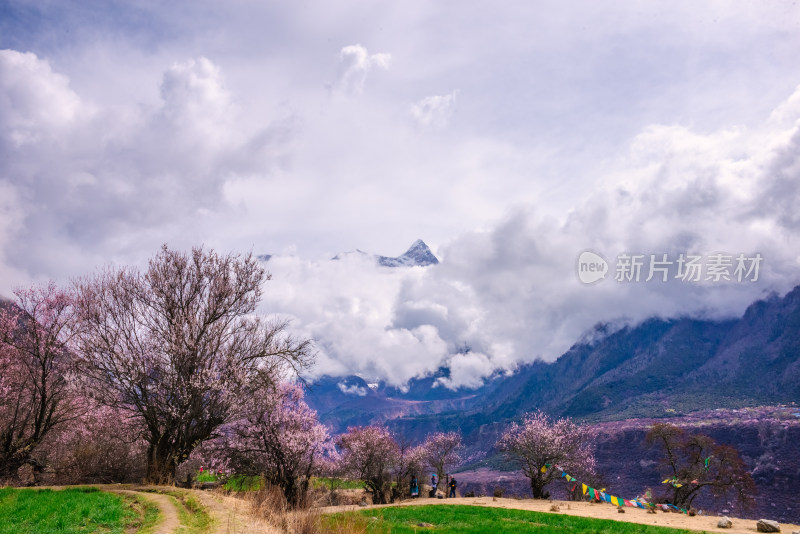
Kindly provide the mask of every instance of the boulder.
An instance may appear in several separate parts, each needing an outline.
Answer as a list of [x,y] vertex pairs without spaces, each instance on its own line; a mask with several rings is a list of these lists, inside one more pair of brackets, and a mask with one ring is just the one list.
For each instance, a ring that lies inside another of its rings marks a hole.
[[722,517],[718,522],[717,527],[720,528],[732,528],[732,521],[727,517]]
[[778,522],[764,519],[760,519],[757,523],[757,531],[771,533],[780,532],[780,527]]

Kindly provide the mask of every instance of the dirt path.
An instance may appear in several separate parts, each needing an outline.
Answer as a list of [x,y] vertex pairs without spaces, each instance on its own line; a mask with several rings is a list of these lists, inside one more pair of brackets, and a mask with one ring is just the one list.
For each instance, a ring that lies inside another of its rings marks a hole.
[[193,494],[199,499],[208,512],[215,520],[216,528],[208,534],[272,534],[278,532],[265,523],[249,515],[249,503],[241,499],[213,492],[194,490]]
[[[397,505],[369,506],[369,508],[392,506],[410,506],[431,504],[456,505],[471,505],[548,512],[553,504],[558,505],[560,510],[556,513],[601,519],[607,519],[642,524],[709,532],[721,532],[733,534],[750,534],[756,532],[756,520],[732,518],[733,528],[727,529],[716,528],[721,516],[696,516],[692,517],[679,513],[659,512],[655,514],[649,514],[644,510],[636,508],[625,508],[625,513],[619,513],[616,507],[606,504],[579,502],[524,500],[487,497],[478,498],[434,499],[425,498],[405,501]],[[359,506],[342,506],[321,508],[322,513],[365,509]],[[800,531],[800,526],[781,522],[781,531],[787,533]]]
[[162,494],[149,492],[140,491],[135,489],[113,489],[101,488],[111,492],[139,496],[143,497],[156,505],[161,513],[161,517],[153,533],[154,534],[173,534],[180,526],[180,522],[177,510],[175,506],[168,496]]

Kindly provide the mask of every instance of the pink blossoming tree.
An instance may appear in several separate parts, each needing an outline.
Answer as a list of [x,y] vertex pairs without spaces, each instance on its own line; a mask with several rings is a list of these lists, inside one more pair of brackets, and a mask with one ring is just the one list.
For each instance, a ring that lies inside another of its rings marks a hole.
[[76,346],[83,359],[83,373],[88,377],[99,403],[128,412],[140,421],[147,444],[147,481],[156,483],[173,482],[177,466],[186,459],[199,444],[212,437],[222,425],[238,418],[245,393],[260,386],[270,387],[287,367],[298,369],[309,365],[312,359],[312,346],[309,340],[297,340],[286,333],[286,322],[267,320],[253,314],[261,297],[262,284],[271,278],[252,255],[220,255],[213,251],[195,247],[189,254],[170,250],[165,244],[143,272],[129,268],[111,268],[78,282],[75,308],[79,326]]
[[454,468],[459,466],[463,462],[462,453],[462,442],[461,435],[456,432],[436,432],[427,436],[426,440],[422,446],[422,458],[425,464],[435,470],[437,474],[437,486],[444,482],[444,475],[448,473]]
[[294,507],[304,505],[311,477],[324,461],[332,459],[333,443],[325,426],[319,423],[316,412],[305,403],[302,387],[294,382],[283,382],[275,388],[264,388],[251,391],[248,400],[242,410],[243,416],[220,431],[225,437],[220,440],[220,450],[228,460],[228,466],[239,474],[263,476],[267,482],[280,488],[289,504]]
[[549,492],[545,492],[545,487],[555,480],[561,478],[561,471],[554,466],[559,467],[571,475],[580,479],[595,472],[596,465],[591,442],[593,434],[590,429],[577,425],[565,417],[554,421],[541,411],[525,414],[522,424],[512,423],[497,443],[497,447],[510,459],[516,463],[530,480],[533,497],[540,499],[549,498]]
[[339,436],[337,444],[341,451],[341,464],[344,472],[348,475],[364,482],[365,490],[371,493],[373,504],[385,504],[389,502],[393,473],[400,459],[400,448],[388,429],[384,427],[371,426],[349,428],[348,432]]
[[412,478],[417,477],[419,486],[421,476],[426,465],[424,456],[425,452],[423,445],[412,445],[410,441],[401,436],[395,436],[394,439],[398,446],[397,451],[398,453],[392,471],[394,478],[394,485],[392,488],[392,500],[398,500],[403,498],[410,497],[411,483]]
[[0,479],[15,478],[20,467],[27,464],[33,467],[34,479],[43,471],[44,465],[37,457],[37,452],[45,439],[52,431],[76,416],[77,412],[69,378],[73,358],[68,349],[71,336],[69,326],[72,309],[72,296],[51,283],[45,286],[16,290],[17,303],[3,306],[0,310]]

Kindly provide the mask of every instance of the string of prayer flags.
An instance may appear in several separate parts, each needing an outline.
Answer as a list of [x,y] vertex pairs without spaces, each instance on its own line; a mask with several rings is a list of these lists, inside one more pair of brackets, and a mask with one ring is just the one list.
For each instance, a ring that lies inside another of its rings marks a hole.
[[[618,506],[636,507],[643,509],[647,509],[649,504],[639,500],[640,498],[629,500],[621,498],[605,493],[605,488],[599,490],[592,488],[585,483],[581,483],[581,490],[584,495],[588,494],[591,499],[607,502],[613,505]],[[575,481],[576,485],[573,485],[573,491],[577,488],[577,479],[568,474],[557,465],[546,464],[540,469],[543,474],[552,466],[561,471],[561,477],[570,482]],[[681,487],[683,484],[678,483],[677,478],[665,479],[662,483],[667,484],[671,484],[675,487]],[[676,507],[675,505],[670,504],[668,505],[658,505],[661,507],[671,508],[679,511],[683,513],[688,513],[687,510]],[[692,481],[692,483],[697,483],[697,481]]]

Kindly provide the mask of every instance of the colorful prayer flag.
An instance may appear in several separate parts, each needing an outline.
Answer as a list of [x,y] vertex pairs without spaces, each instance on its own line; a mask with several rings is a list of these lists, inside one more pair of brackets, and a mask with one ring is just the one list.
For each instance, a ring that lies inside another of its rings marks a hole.
[[582,491],[584,495],[587,493],[587,489],[588,489],[587,485],[582,483]]

